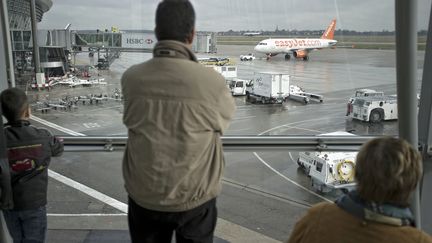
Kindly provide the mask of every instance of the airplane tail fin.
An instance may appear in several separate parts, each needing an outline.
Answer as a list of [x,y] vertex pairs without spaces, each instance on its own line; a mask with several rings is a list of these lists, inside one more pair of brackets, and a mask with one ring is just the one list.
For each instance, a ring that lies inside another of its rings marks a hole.
[[334,33],[336,25],[336,19],[333,19],[330,24],[324,32],[321,37],[323,39],[333,39],[334,37]]

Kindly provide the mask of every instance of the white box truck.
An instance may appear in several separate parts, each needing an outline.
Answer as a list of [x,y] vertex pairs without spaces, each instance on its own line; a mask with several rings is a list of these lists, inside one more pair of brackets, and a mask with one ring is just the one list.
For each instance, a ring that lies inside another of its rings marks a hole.
[[246,92],[247,100],[253,103],[260,103],[264,104],[269,103],[277,103],[282,104],[287,98],[290,94],[290,75],[282,73],[268,72],[261,72],[259,73],[255,73],[250,87],[248,87]]

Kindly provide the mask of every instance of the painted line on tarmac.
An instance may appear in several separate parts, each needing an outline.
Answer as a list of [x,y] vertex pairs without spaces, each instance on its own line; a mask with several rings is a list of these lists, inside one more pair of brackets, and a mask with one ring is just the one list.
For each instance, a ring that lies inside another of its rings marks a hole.
[[[267,130],[257,135],[260,136],[273,130],[274,130],[278,129],[282,127],[289,126],[296,124],[304,123],[306,122],[313,121],[322,120],[322,118],[316,118],[312,119],[304,120],[301,121],[289,123],[274,127]],[[301,129],[303,129],[302,127]],[[322,133],[324,133],[323,131]]]
[[289,152],[289,156],[295,165],[295,161],[291,153],[292,152]]
[[32,114],[30,118],[35,121],[40,123],[58,130],[68,134],[70,135],[77,136],[86,136],[85,134],[79,133],[74,131],[60,126],[56,124],[52,123],[40,118],[33,115]]
[[[278,243],[278,241],[258,232],[249,229],[218,217],[217,224],[214,235],[230,242],[255,242],[274,243]],[[80,191],[112,207],[117,209],[127,215],[128,205],[80,183],[58,173],[48,169],[48,175],[52,178],[62,183]],[[84,134],[78,133],[34,116],[32,116],[32,119],[46,125],[75,136],[87,136]],[[92,214],[74,214],[73,216],[68,214],[62,214],[65,216],[79,217],[80,216],[89,216]],[[121,214],[116,214],[115,216],[124,216]],[[105,214],[101,214],[101,216],[108,216]],[[52,214],[52,216],[56,216],[56,214]],[[61,214],[57,215],[61,217]]]
[[242,120],[257,117],[255,116],[244,116],[246,117],[242,117],[234,118],[233,121]]
[[[291,179],[290,179],[275,169],[271,166],[255,152],[253,152],[254,156],[259,160],[267,167],[275,173],[283,178],[288,181],[311,194],[331,203],[332,201],[303,186]],[[317,118],[313,119],[305,120],[302,121],[290,123],[278,126],[275,127],[267,130],[257,135],[260,136],[273,130],[275,130],[284,127],[290,127],[290,125],[292,125],[309,121],[321,120],[321,118]],[[289,153],[289,154],[292,160],[293,159],[291,153]],[[298,129],[302,129],[304,128],[296,127]],[[317,131],[323,133],[325,132]],[[305,129],[308,130],[310,129]]]
[[252,153],[266,166],[271,170],[286,180],[297,186],[302,189],[309,192],[310,193],[324,200],[330,202],[334,202],[312,191],[296,182],[290,179],[275,169],[271,166],[265,161],[255,152]]
[[109,214],[96,214],[98,213],[90,214],[54,214],[48,213],[47,216],[54,217],[80,217],[84,216],[89,217],[98,217],[105,216],[103,217],[120,216],[127,216],[127,213]]
[[71,179],[51,170],[48,170],[48,175],[52,178],[62,183],[80,191],[116,209],[124,213],[127,213],[128,207],[128,205],[104,194],[80,183]]
[[296,129],[309,131],[314,132],[324,133],[324,132],[317,130],[312,129],[304,128],[293,126],[284,125],[282,126],[288,128],[292,129]]

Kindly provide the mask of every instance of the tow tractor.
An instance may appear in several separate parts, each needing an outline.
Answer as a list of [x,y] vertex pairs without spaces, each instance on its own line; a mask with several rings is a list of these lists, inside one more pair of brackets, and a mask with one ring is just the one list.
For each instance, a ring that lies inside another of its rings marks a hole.
[[[336,189],[345,190],[349,190],[355,187],[354,177],[355,167],[355,159],[357,155],[357,152],[300,152],[297,162],[299,167],[303,168],[306,174],[311,177],[311,183],[313,188],[320,192],[329,192]],[[341,131],[339,132],[335,132],[319,135],[322,136],[354,136],[353,134]]]
[[346,116],[351,116],[352,118],[352,105],[355,99],[359,97],[371,97],[380,96],[384,96],[384,92],[371,89],[359,89],[358,91],[357,89],[353,97],[350,97],[347,104],[347,111]]
[[355,119],[368,122],[376,123],[380,122],[384,120],[391,120],[398,119],[397,102],[397,96],[376,96],[374,97],[369,97],[355,98],[352,105],[352,118]]

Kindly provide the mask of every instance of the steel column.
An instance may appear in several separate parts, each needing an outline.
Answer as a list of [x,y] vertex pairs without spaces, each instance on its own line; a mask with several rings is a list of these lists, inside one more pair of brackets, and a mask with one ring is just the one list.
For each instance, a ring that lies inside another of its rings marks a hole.
[[[399,136],[407,141],[417,148],[418,145],[418,127],[416,87],[417,77],[417,61],[416,57],[417,51],[417,0],[396,0],[395,5],[396,46],[396,64],[398,111]],[[417,227],[421,228],[421,222],[419,189],[417,188],[412,198],[411,205],[416,221]]]
[[31,4],[30,11],[31,9],[31,20],[32,34],[33,52],[33,56],[35,67],[35,73],[37,73],[41,72],[40,64],[40,60],[39,47],[37,41],[37,26],[36,9],[36,5],[35,1],[37,0],[30,0]]
[[7,6],[7,1],[1,1],[0,6],[0,12],[1,17],[0,22],[1,33],[0,39],[1,37],[0,43],[2,44],[1,51],[4,51],[4,59],[2,56],[2,63],[4,60],[4,64],[2,66],[6,67],[6,70],[2,70],[7,77],[2,77],[2,81],[5,81],[0,83],[0,91],[8,87],[8,86],[15,87],[15,82],[14,65],[12,53],[12,48],[10,32],[9,27],[9,20]]
[[[432,218],[430,206],[432,203],[432,196],[429,192],[432,185],[432,107],[432,96],[430,95],[432,92],[432,15],[430,15],[429,27],[425,55],[423,70],[422,84],[420,97],[419,118],[419,142],[422,148],[423,162],[423,173],[424,171],[421,196],[422,224],[422,229],[431,234],[432,232]],[[432,5],[430,9],[432,14]]]

